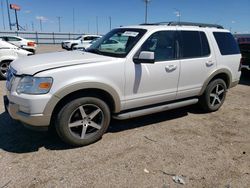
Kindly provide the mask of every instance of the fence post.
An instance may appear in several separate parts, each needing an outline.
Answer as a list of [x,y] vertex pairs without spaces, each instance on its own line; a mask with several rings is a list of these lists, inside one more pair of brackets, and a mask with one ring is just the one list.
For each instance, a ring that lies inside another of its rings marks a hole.
[[69,41],[71,39],[70,36],[70,32],[69,35]]
[[55,44],[55,40],[54,31],[52,34],[53,40],[53,44]]
[[36,34],[36,43],[38,44],[39,43],[38,39],[38,35],[37,30],[35,34]]

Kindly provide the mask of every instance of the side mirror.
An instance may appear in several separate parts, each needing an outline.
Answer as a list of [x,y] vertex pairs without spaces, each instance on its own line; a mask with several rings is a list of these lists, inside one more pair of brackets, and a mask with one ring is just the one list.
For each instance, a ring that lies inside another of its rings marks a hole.
[[154,52],[148,51],[142,51],[140,52],[138,57],[134,57],[133,60],[135,63],[154,63],[155,61]]

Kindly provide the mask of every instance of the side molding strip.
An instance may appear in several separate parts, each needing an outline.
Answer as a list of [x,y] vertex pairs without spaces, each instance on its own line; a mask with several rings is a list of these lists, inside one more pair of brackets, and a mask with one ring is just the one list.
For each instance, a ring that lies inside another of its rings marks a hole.
[[198,102],[198,99],[192,99],[184,101],[168,104],[160,106],[152,107],[153,108],[143,109],[139,110],[125,113],[123,113],[113,116],[113,118],[121,120],[137,117],[146,115],[163,111],[165,111],[182,107],[190,105],[195,104]]

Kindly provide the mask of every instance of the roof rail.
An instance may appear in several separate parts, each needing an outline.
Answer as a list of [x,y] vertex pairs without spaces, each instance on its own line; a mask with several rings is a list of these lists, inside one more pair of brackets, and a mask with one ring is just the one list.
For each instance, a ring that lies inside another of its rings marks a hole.
[[220,29],[224,29],[223,26],[216,24],[211,24],[201,23],[185,22],[176,22],[170,21],[172,22],[164,22],[152,23],[140,24],[143,25],[160,25],[175,26],[191,26],[206,27],[211,27]]

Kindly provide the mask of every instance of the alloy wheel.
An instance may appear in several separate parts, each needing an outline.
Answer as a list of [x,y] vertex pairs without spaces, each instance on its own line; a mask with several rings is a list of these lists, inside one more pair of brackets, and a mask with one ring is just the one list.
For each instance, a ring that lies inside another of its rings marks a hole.
[[5,79],[7,75],[7,71],[9,67],[9,62],[2,62],[0,66],[1,75],[5,77]]
[[210,94],[210,105],[213,107],[217,105],[220,105],[222,103],[225,96],[225,92],[226,92],[223,86],[224,85],[218,84],[212,89],[212,90]]
[[104,121],[104,115],[101,109],[97,106],[93,104],[85,104],[81,106],[80,106],[74,111],[71,114],[68,122],[68,126],[71,134],[75,137],[79,139],[87,139],[96,135],[101,128],[102,128]]

